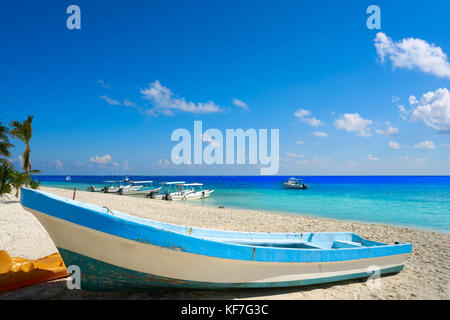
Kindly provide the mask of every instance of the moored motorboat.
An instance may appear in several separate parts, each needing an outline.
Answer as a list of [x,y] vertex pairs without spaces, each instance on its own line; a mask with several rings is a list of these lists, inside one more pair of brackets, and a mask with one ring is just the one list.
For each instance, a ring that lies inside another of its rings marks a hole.
[[204,189],[202,188],[203,184],[201,183],[185,183],[180,186],[181,187],[179,192],[173,193],[169,195],[171,201],[172,200],[193,200],[204,199],[210,196],[210,194],[214,192],[214,190],[208,189]]
[[303,179],[300,179],[291,177],[291,178],[288,179],[288,181],[284,183],[284,186],[289,189],[307,189],[308,187],[303,181]]
[[405,259],[412,250],[412,245],[405,243],[386,244],[368,240],[350,232],[302,233],[256,233],[212,230],[161,223],[111,210],[107,208],[68,199],[50,193],[27,188],[21,188],[21,203],[24,209],[32,213],[45,228],[57,247],[67,267],[74,265],[78,266],[81,274],[81,288],[89,290],[138,290],[163,287],[182,288],[201,288],[205,289],[222,288],[280,287],[308,285],[368,277],[376,273],[380,274],[395,273],[403,269]]
[[[161,188],[159,192],[159,194],[154,194],[150,197],[154,199],[171,200],[171,195],[174,194],[181,194],[182,190],[182,185],[186,183],[185,181],[173,181],[169,182],[162,182],[161,184]],[[190,190],[188,191],[194,191],[192,190],[194,189]]]
[[122,181],[118,180],[120,181],[112,180],[114,181],[104,181],[106,184],[103,190],[106,193],[118,193],[120,189],[122,186]]
[[87,190],[93,192],[104,192],[104,188],[100,188],[96,187],[93,185],[92,185],[88,187]]
[[161,189],[161,187],[157,187],[153,186],[153,181],[128,181],[129,185],[123,186],[119,189],[119,194],[128,195],[150,195],[148,196],[158,193]]

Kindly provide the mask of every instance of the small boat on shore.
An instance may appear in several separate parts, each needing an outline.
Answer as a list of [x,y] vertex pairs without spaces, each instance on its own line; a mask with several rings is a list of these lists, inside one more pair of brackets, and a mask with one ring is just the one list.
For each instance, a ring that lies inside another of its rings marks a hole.
[[122,182],[124,181],[120,180],[114,180],[110,181],[104,181],[104,183],[106,183],[105,187],[103,188],[103,192],[108,193],[118,193],[121,188],[123,187]]
[[119,187],[119,194],[124,195],[152,195],[157,193],[161,190],[161,186],[157,187],[153,186],[153,181],[128,181],[129,184],[121,187],[120,189]]
[[21,188],[21,204],[25,210],[33,214],[44,227],[54,242],[66,266],[78,265],[81,275],[81,289],[101,291],[114,290],[142,290],[154,288],[178,288],[205,289],[283,287],[309,285],[369,277],[376,273],[380,275],[401,272],[406,258],[412,251],[412,245],[407,243],[388,244],[367,240],[351,232],[295,233],[262,233],[213,230],[162,223],[130,215],[91,204],[75,201],[46,192],[27,188]]
[[87,190],[93,192],[104,192],[104,188],[100,188],[96,187],[93,185],[92,185],[88,187]]
[[[174,181],[170,182],[163,182],[161,183],[161,187],[162,187],[158,194],[155,194],[150,197],[154,199],[171,200],[170,196],[173,194],[181,194],[181,192],[182,188],[180,186],[186,183],[185,181]],[[188,190],[190,191],[188,192],[192,191],[194,190]]]
[[308,187],[303,181],[303,179],[301,179],[290,177],[287,182],[284,183],[284,187],[290,189],[307,189]]
[[176,193],[170,194],[170,200],[193,200],[204,199],[210,196],[210,194],[214,192],[214,190],[210,189],[206,189],[206,190],[202,188],[203,184],[201,183],[185,183],[181,185],[180,186],[180,191]]
[[163,188],[160,194],[155,195],[152,197],[156,199],[169,200],[193,200],[204,199],[210,196],[210,194],[214,192],[214,190],[202,188],[203,184],[201,183],[186,183],[183,181],[179,181],[175,182],[166,182],[161,184]]

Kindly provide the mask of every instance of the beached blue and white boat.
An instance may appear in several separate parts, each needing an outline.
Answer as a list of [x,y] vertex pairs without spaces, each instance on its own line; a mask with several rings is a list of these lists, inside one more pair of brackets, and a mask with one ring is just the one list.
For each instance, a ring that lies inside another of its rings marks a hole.
[[257,233],[222,231],[187,227],[162,223],[110,210],[106,208],[68,199],[45,192],[26,188],[21,189],[21,205],[39,220],[53,240],[67,266],[78,265],[81,271],[81,288],[91,290],[136,290],[160,287],[191,288],[234,288],[298,286],[369,277],[377,267],[381,274],[396,273],[403,269],[405,259],[412,250],[412,245],[404,243],[387,244],[366,240],[355,234],[347,232],[329,233]]

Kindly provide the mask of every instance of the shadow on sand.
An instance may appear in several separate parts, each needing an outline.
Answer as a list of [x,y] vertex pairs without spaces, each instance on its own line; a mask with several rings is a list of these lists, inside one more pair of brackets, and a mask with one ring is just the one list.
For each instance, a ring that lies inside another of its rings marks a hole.
[[[69,290],[66,284],[67,278],[48,282],[7,292],[0,294],[0,300],[12,300],[21,299],[44,300],[48,299],[65,300],[95,300],[99,299],[104,300],[139,300],[143,299],[156,300],[160,299],[175,300],[193,300],[200,299],[207,300],[211,299],[218,300],[241,299],[256,299],[269,298],[274,296],[300,292],[305,293],[313,290],[330,288],[334,286],[343,286],[355,283],[364,283],[366,278],[357,279],[325,284],[296,287],[278,288],[229,289],[217,290],[195,290],[173,289],[155,289],[147,291],[128,291],[124,292],[120,291],[100,292],[73,289]],[[388,275],[383,275],[383,278],[392,276],[396,274],[390,274]]]

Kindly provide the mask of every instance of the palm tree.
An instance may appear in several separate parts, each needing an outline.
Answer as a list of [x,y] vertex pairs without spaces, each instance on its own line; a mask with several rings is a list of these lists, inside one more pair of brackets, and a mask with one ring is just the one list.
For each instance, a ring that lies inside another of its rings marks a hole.
[[20,188],[22,185],[26,185],[31,179],[28,173],[27,172],[23,172],[15,171],[14,169],[14,174],[12,175],[10,183],[14,188],[16,191],[16,198],[20,197],[19,196],[19,192]]
[[9,148],[14,146],[9,142],[9,138],[7,134],[9,132],[8,131],[7,127],[3,126],[1,120],[0,123],[0,163],[4,163],[8,161],[2,157],[4,157],[9,158],[11,155],[9,151]]
[[11,129],[9,133],[14,137],[19,139],[27,145],[23,154],[23,170],[29,173],[31,172],[30,153],[30,142],[32,135],[32,124],[33,116],[28,115],[28,118],[22,122],[17,121],[13,121],[10,125]]
[[7,196],[7,194],[11,193],[12,190],[11,185],[11,181],[13,178],[14,174],[14,170],[12,166],[6,162],[4,162],[4,163],[0,165],[0,197],[4,195]]

